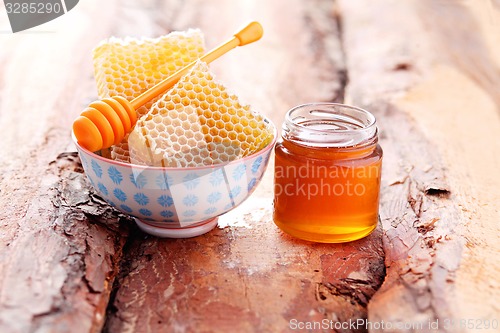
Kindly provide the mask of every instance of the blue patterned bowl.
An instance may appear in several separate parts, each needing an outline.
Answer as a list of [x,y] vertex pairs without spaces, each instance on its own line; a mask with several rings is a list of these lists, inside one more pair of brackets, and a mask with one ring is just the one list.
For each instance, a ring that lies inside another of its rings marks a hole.
[[148,167],[118,162],[89,151],[79,145],[73,136],[86,175],[96,190],[111,206],[124,213],[135,217],[137,225],[145,232],[161,237],[183,238],[196,236],[207,232],[216,226],[218,216],[234,208],[243,202],[253,191],[261,179],[268,163],[269,158],[277,137],[275,127],[269,122],[274,132],[274,137],[271,143],[255,154],[224,164],[212,166],[189,168]]

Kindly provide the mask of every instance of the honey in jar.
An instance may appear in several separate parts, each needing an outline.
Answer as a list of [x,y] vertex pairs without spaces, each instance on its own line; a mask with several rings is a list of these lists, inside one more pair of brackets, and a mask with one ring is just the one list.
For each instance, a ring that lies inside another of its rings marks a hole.
[[275,147],[274,222],[283,231],[298,238],[316,242],[335,243],[357,240],[370,234],[377,227],[381,173],[382,150],[379,145],[375,117],[370,113],[360,108],[334,103],[316,103],[297,106],[287,112],[282,131],[282,139]]

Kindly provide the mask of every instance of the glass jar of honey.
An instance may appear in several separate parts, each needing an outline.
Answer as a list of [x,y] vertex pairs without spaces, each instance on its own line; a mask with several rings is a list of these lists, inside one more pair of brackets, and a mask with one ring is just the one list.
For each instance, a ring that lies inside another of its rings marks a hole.
[[282,139],[275,147],[274,222],[283,231],[298,238],[316,242],[335,243],[357,240],[370,234],[377,227],[382,159],[382,150],[378,143],[378,134],[375,117],[370,113],[360,108],[334,103],[315,103],[298,106],[287,112],[282,131]]

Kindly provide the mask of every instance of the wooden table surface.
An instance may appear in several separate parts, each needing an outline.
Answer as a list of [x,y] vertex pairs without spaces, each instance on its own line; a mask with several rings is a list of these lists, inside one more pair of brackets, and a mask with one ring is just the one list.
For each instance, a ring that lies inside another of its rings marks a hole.
[[[10,34],[4,8],[0,8],[0,97],[0,332],[287,332],[318,323],[328,323],[310,332],[500,332],[500,303],[500,236],[500,4],[498,0],[331,0],[214,0],[208,1],[84,0],[65,16],[23,33]],[[90,50],[107,36],[156,36],[196,26],[204,31],[207,47],[213,47],[250,19],[262,22],[266,35],[260,42],[234,51],[210,66],[218,78],[280,127],[285,112],[295,105],[315,101],[342,101],[371,110],[377,116],[384,156],[380,225],[371,236],[356,242],[334,245],[298,241],[280,232],[272,221],[273,161],[257,191],[242,206],[220,218],[218,227],[205,235],[190,239],[158,239],[141,233],[127,217],[117,213],[95,194],[85,177],[70,138],[71,122],[96,95]],[[361,327],[338,325],[363,318]],[[376,328],[391,322],[392,330]]]

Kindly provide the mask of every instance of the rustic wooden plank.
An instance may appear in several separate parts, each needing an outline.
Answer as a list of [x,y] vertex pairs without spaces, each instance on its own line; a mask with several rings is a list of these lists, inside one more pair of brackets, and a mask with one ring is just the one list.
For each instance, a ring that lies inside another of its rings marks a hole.
[[[499,180],[494,176],[500,162],[492,152],[499,150],[498,90],[499,46],[494,37],[498,35],[498,9],[493,1],[478,4],[443,1],[340,1],[340,12],[336,12],[331,1],[214,1],[209,3],[193,1],[107,1],[103,3],[87,0],[74,15],[60,19],[56,34],[0,35],[0,130],[6,134],[0,142],[0,196],[2,229],[0,236],[0,330],[8,332],[49,331],[100,331],[111,287],[119,271],[104,331],[289,331],[291,320],[304,321],[369,319],[373,322],[426,322],[436,319],[498,318],[499,261],[485,259],[497,257]],[[364,240],[344,245],[323,245],[297,241],[281,233],[272,223],[272,172],[268,172],[252,199],[220,220],[221,227],[202,237],[186,240],[160,240],[142,235],[134,227],[132,237],[127,239],[129,222],[93,195],[74,153],[67,153],[71,120],[95,96],[89,50],[102,38],[114,35],[152,36],[196,26],[206,31],[208,46],[214,45],[249,18],[262,21],[267,33],[261,42],[233,52],[211,66],[221,80],[279,125],[286,110],[302,102],[342,100],[346,81],[342,41],[346,53],[348,78],[347,100],[377,113],[385,153],[381,228]],[[337,30],[342,21],[342,37]]]
[[293,240],[281,234],[272,224],[269,206],[263,209],[259,204],[256,215],[252,214],[248,206],[239,210],[245,223],[251,224],[252,228],[247,227],[216,229],[204,237],[185,240],[162,240],[140,237],[131,246],[129,260],[125,261],[117,293],[109,310],[106,332],[182,331],[187,332],[279,332],[287,329],[291,320],[306,321],[320,321],[326,318],[343,321],[366,316],[366,304],[382,281],[383,271],[379,232],[360,242],[342,246],[314,245]]
[[[277,332],[290,330],[290,321],[295,320],[302,322],[327,320],[342,321],[366,317],[366,305],[384,278],[383,255],[380,230],[362,241],[341,245],[314,244],[295,240],[281,233],[272,222],[272,168],[266,175],[256,192],[244,205],[219,219],[220,228],[198,238],[183,240],[160,240],[137,233],[130,244],[108,313],[105,332],[152,332],[156,331],[209,332]],[[208,46],[219,42],[221,36],[225,36],[229,28],[239,26],[247,19],[257,19],[264,25],[265,35],[262,41],[227,55],[211,66],[217,77],[256,108],[268,116],[279,126],[286,111],[294,105],[315,100],[330,101],[342,99],[345,76],[337,20],[332,2],[268,1],[241,2],[228,0],[205,3],[185,1],[177,8],[170,2],[157,9],[159,13],[172,12],[172,6],[183,15],[167,20],[158,19],[166,30],[199,27],[206,33]]]
[[90,0],[78,5],[78,9],[34,31],[16,34],[0,33],[0,131],[2,135],[0,142],[0,222],[0,332],[86,332],[99,331],[103,324],[105,310],[128,231],[117,222],[124,219],[93,195],[84,176],[78,159],[74,153],[60,154],[69,149],[69,130],[74,117],[88,100],[95,98],[90,52],[97,42],[108,35],[116,9],[115,3]]
[[[373,111],[379,119],[385,153],[381,212],[387,277],[368,305],[368,319],[373,322],[398,322],[423,324],[422,332],[431,331],[428,322],[440,321],[440,332],[471,332],[477,330],[457,325],[457,320],[477,319],[498,320],[500,312],[497,302],[500,296],[498,255],[500,251],[498,240],[499,182],[496,171],[500,165],[498,158],[492,151],[499,151],[499,57],[498,37],[500,12],[489,2],[421,1],[355,1],[339,0],[343,21],[343,33],[349,81],[346,98]],[[412,332],[412,328],[400,328],[393,332]],[[455,325],[445,325],[446,320],[455,320]]]

